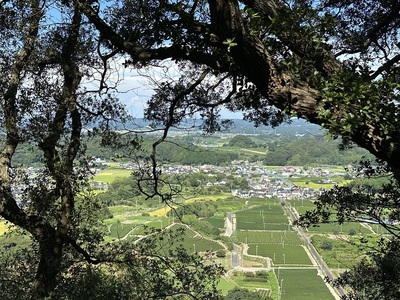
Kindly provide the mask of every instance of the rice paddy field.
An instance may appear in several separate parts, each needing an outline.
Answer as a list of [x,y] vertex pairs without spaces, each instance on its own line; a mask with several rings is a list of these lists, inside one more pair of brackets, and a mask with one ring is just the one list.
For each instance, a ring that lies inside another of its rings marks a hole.
[[239,231],[237,234],[237,239],[241,242],[249,245],[248,254],[262,256],[271,258],[274,265],[296,265],[313,266],[303,246],[303,242],[295,232],[291,231]]
[[296,232],[290,231],[241,231],[243,230],[237,232],[237,238],[240,242],[248,244],[264,243],[275,244],[280,244],[284,241],[286,245],[299,245],[303,244]]
[[225,225],[225,217],[223,216],[218,215],[214,215],[214,216],[204,219],[213,226],[218,228],[223,229]]
[[[277,276],[271,281],[284,285],[283,294],[278,296],[278,285],[273,291],[273,299],[335,299],[332,295],[321,277],[317,275],[317,267],[310,257],[303,241],[290,225],[287,217],[282,206],[278,201],[274,203],[270,200],[267,200],[267,204],[236,212],[236,220],[237,230],[234,236],[239,244],[248,244],[247,254],[253,256],[258,256],[267,257],[271,259],[272,266]],[[343,246],[343,260],[350,260],[354,261],[354,257],[345,256],[346,253],[353,250]],[[320,234],[324,233],[328,235],[338,229],[327,227],[325,228],[320,228]],[[306,200],[302,204],[305,210],[313,208],[313,202]],[[349,224],[349,228],[345,225],[342,226],[343,230],[350,230],[354,224]],[[329,266],[337,268],[337,263],[336,265],[328,258]],[[338,248],[342,245],[336,245],[336,240],[332,239],[333,246]],[[289,202],[293,207],[293,201]],[[365,228],[359,228],[360,232]],[[298,200],[295,204],[300,205]],[[324,259],[326,254],[322,253]],[[343,262],[342,267],[346,265]]]
[[271,258],[272,262],[275,266],[279,265],[284,266],[294,265],[299,266],[311,266],[313,265],[304,248],[300,245],[294,245],[272,244],[251,244],[248,253],[252,255],[259,255]]

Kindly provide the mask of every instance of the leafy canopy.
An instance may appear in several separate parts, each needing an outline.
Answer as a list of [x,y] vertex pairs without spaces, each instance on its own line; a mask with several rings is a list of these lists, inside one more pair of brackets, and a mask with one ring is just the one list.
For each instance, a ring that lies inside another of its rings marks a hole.
[[[354,143],[368,150],[381,161],[379,169],[369,163],[362,165],[363,177],[389,173],[393,179],[374,193],[363,187],[336,188],[321,198],[316,211],[339,206],[342,221],[349,217],[356,218],[358,213],[371,216],[390,229],[396,241],[397,227],[381,220],[397,221],[400,160],[398,89],[399,41],[399,4],[392,1],[360,1],[334,0],[325,1],[231,0],[181,1],[158,0],[81,1],[12,0],[0,2],[0,105],[0,122],[5,134],[0,155],[0,215],[30,235],[35,245],[29,255],[35,254],[35,259],[29,259],[33,270],[32,275],[24,277],[31,284],[24,284],[36,299],[51,296],[67,278],[75,257],[91,265],[103,260],[96,256],[100,233],[86,232],[82,224],[93,224],[94,220],[79,213],[80,197],[94,199],[90,193],[85,194],[91,163],[85,158],[84,129],[92,127],[90,134],[103,134],[104,142],[137,150],[141,143],[135,138],[117,144],[115,125],[130,119],[118,99],[121,68],[137,70],[147,78],[154,90],[145,110],[145,118],[153,123],[150,130],[161,130],[161,137],[151,145],[151,151],[135,175],[139,189],[148,198],[158,196],[164,201],[170,201],[177,190],[166,181],[157,165],[157,147],[168,139],[168,131],[188,117],[201,118],[203,131],[210,134],[230,124],[219,121],[221,108],[243,112],[245,118],[259,124],[276,125],[292,116],[301,117],[326,128],[333,137],[341,136],[347,145]],[[34,176],[17,172],[12,165],[13,156],[23,142],[39,147],[42,166]],[[156,78],[150,71],[177,68],[177,77],[161,71]],[[21,201],[13,192],[21,182],[25,188]],[[88,279],[101,276],[96,271],[88,272]],[[309,214],[313,221],[319,221],[318,214]],[[360,286],[350,285],[357,291]],[[390,244],[382,247],[390,250]]]

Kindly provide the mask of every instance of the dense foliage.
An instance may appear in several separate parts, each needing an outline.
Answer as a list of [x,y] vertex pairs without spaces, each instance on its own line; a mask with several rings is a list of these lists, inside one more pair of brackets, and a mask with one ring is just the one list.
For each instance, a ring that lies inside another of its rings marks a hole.
[[235,135],[229,142],[229,146],[247,148],[251,148],[255,146],[255,143],[250,137],[242,135]]
[[[53,296],[68,283],[69,268],[79,260],[94,265],[99,236],[82,226],[87,220],[80,213],[78,201],[93,198],[86,188],[91,164],[85,154],[84,131],[91,124],[95,124],[89,135],[101,134],[103,144],[132,151],[140,148],[140,138],[117,140],[116,124],[130,119],[119,101],[122,67],[144,74],[154,91],[145,108],[145,118],[152,123],[147,130],[159,132],[159,138],[150,145],[150,154],[140,156],[141,168],[134,174],[140,190],[147,198],[158,197],[163,201],[170,201],[178,191],[160,171],[157,164],[159,145],[169,141],[168,131],[188,117],[201,118],[201,130],[211,133],[229,126],[230,122],[219,122],[221,108],[243,112],[245,118],[259,124],[276,125],[294,115],[325,127],[333,137],[341,136],[345,145],[356,144],[368,150],[379,159],[380,167],[365,162],[360,169],[360,176],[371,177],[389,173],[393,178],[374,193],[367,187],[338,187],[322,196],[315,214],[308,214],[304,223],[323,220],[332,211],[338,212],[340,220],[366,214],[392,232],[393,241],[382,245],[383,252],[397,248],[398,232],[400,164],[399,115],[399,5],[396,1],[298,0],[288,1],[270,0],[146,1],[116,0],[112,2],[82,1],[11,0],[0,2],[0,69],[1,126],[5,134],[0,155],[0,215],[31,236],[35,246],[30,254],[37,258],[29,260],[32,271],[22,284],[36,299]],[[36,159],[40,166],[34,174],[13,168],[12,161],[23,143],[39,148]],[[197,293],[186,281],[179,291]],[[357,292],[364,288],[347,279],[348,284]],[[23,191],[20,199],[15,193],[18,187]],[[169,290],[168,280],[161,288]],[[177,77],[167,71],[178,70]],[[378,291],[381,283],[378,279],[375,285]],[[396,275],[390,279],[397,284]]]
[[313,137],[309,138],[304,138],[292,141],[281,141],[268,144],[268,152],[264,160],[263,159],[265,165],[295,166],[320,165],[339,165],[341,166],[357,164],[362,157],[373,159],[373,156],[363,149],[349,149],[345,151],[340,151],[339,147],[340,143],[336,141],[328,141],[323,137]]
[[197,202],[187,204],[187,205],[180,207],[177,208],[174,213],[181,217],[185,214],[192,214],[198,217],[199,218],[203,218],[210,217],[214,215],[217,209],[217,204],[211,201],[195,201]]
[[[211,140],[215,144],[221,144],[224,146],[211,148],[193,144],[201,138],[192,132],[193,139],[183,138],[174,138],[176,144],[164,144],[158,147],[158,154],[157,158],[160,163],[198,166],[203,164],[220,165],[230,165],[233,160],[241,159],[253,161],[263,161],[265,165],[285,166],[292,165],[296,166],[319,165],[336,165],[340,166],[357,164],[361,158],[371,159],[375,158],[365,150],[358,147],[353,147],[349,149],[341,150],[341,142],[336,140],[328,140],[323,136],[306,136],[298,137],[294,135],[275,138],[265,135],[258,135],[251,138],[239,135],[233,137],[225,136]],[[101,146],[99,138],[91,138],[87,145],[86,154],[90,157],[106,160],[129,161],[124,150],[117,151]],[[22,165],[29,166],[40,165],[40,151],[34,146],[22,145],[15,155],[13,160],[14,166]],[[143,137],[143,148],[149,150],[152,139]],[[199,184],[194,181],[200,180],[206,182],[207,180],[199,175],[199,179],[188,177],[193,187]],[[211,142],[207,139],[202,142],[206,145]],[[250,152],[254,148],[257,154]],[[239,152],[238,148],[245,149]],[[135,184],[131,182],[132,187]]]
[[[133,299],[137,300],[146,299],[166,299],[173,297],[180,299],[186,299],[192,297],[203,299],[222,299],[217,293],[216,285],[223,269],[204,262],[197,254],[188,254],[181,244],[183,231],[178,230],[174,232],[148,232],[148,236],[139,243],[123,242],[108,244],[102,243],[100,249],[93,244],[89,246],[96,252],[96,259],[92,260],[90,264],[84,261],[78,260],[74,256],[72,249],[65,249],[69,256],[64,259],[63,271],[57,278],[60,283],[52,294],[51,299]],[[23,249],[16,248],[13,252],[1,250],[0,274],[4,279],[0,281],[0,294],[3,299],[31,299],[31,282],[35,276],[35,264],[39,258],[37,245]],[[173,242],[175,247],[171,247],[171,238]]]
[[266,300],[271,299],[263,296],[258,292],[254,291],[252,292],[247,289],[240,288],[236,288],[232,290],[225,296],[225,299],[228,300]]

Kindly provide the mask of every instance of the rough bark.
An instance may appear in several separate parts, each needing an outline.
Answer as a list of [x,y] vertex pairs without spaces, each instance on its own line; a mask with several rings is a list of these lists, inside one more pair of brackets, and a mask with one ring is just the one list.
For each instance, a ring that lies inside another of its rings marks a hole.
[[30,21],[25,40],[23,46],[17,55],[12,70],[6,91],[3,99],[4,105],[4,114],[6,135],[6,139],[0,157],[0,214],[14,223],[25,228],[29,226],[29,222],[26,215],[17,205],[12,195],[10,174],[11,160],[20,141],[17,125],[18,119],[16,100],[19,86],[21,81],[22,74],[26,66],[26,62],[29,58],[33,51],[38,34],[39,24],[42,14],[39,5],[39,1],[32,1],[31,8],[33,12],[33,16]]
[[[33,291],[33,297],[36,298],[46,297],[53,291],[57,284],[57,278],[61,270],[61,266],[64,246],[67,242],[69,229],[71,225],[75,198],[73,187],[72,185],[74,172],[74,161],[80,146],[81,131],[82,127],[80,114],[77,108],[77,92],[81,79],[80,71],[74,58],[76,50],[76,46],[79,40],[79,33],[81,22],[81,14],[76,9],[69,30],[69,35],[64,44],[61,55],[61,63],[64,79],[63,90],[53,122],[49,125],[49,132],[42,142],[39,146],[43,151],[49,171],[56,184],[56,188],[60,196],[60,205],[58,221],[56,228],[45,233],[43,241],[40,241],[40,259]],[[56,149],[58,143],[62,137],[68,114],[70,114],[72,121],[72,129],[68,144],[66,155],[61,158]]]
[[[304,118],[313,123],[325,126],[326,120],[319,118],[322,106],[323,93],[309,84],[306,79],[298,79],[278,68],[260,39],[249,34],[242,22],[238,0],[209,0],[211,22],[208,27],[211,32],[210,45],[219,48],[224,48],[223,42],[229,39],[234,41],[235,45],[228,49],[229,54],[240,68],[240,72],[248,78],[255,84],[262,95],[269,100],[269,103],[280,109]],[[122,51],[130,54],[134,63],[142,61],[159,60],[169,58],[189,60],[196,63],[205,64],[213,68],[221,70],[221,62],[210,53],[202,53],[198,50],[187,53],[181,45],[177,45],[156,49],[145,49],[131,42],[127,42],[100,18],[87,3],[81,2],[80,8],[103,35],[107,39]],[[313,67],[321,73],[326,78],[330,77],[341,71],[341,64],[335,57],[328,47],[320,47],[316,51],[312,39],[304,39],[301,26],[297,24],[292,24],[295,28],[283,29],[277,33],[279,39],[292,51],[300,57],[314,62]],[[400,180],[400,160],[396,159],[400,156],[400,142],[393,139],[388,139],[377,131],[377,124],[372,120],[366,120],[364,126],[358,126],[348,137],[358,145],[368,150],[377,157],[387,162],[392,169],[397,179]],[[253,8],[266,21],[281,14],[290,14],[290,8],[274,0],[245,0],[245,4]],[[346,107],[346,110],[353,110],[356,115],[359,111],[354,107]],[[344,107],[338,107],[339,111]]]
[[[56,183],[56,187],[60,202],[59,218],[56,227],[51,226],[46,220],[37,215],[29,215],[19,207],[12,193],[12,179],[10,173],[11,161],[17,147],[21,141],[19,134],[18,124],[20,116],[17,102],[18,92],[23,74],[29,66],[30,57],[33,53],[38,34],[39,24],[43,14],[39,1],[31,1],[31,16],[23,46],[16,57],[8,83],[8,87],[4,96],[4,106],[6,138],[5,143],[0,155],[0,215],[12,223],[30,232],[39,245],[40,259],[36,274],[36,278],[32,290],[32,299],[46,298],[55,289],[61,268],[63,249],[64,245],[68,239],[68,235],[74,204],[73,175],[73,163],[80,146],[81,120],[76,105],[77,96],[76,94],[81,78],[78,67],[74,59],[81,20],[81,14],[76,10],[70,29],[69,34],[62,52],[62,59],[61,63],[64,77],[64,83],[63,90],[53,123],[49,125],[49,130],[47,136],[41,145],[46,161],[46,165]],[[72,121],[72,129],[66,156],[61,158],[56,151],[56,147],[62,135],[66,121],[70,114]]]
[[[324,125],[326,121],[318,117],[322,105],[321,101],[323,97],[322,92],[315,89],[305,81],[301,81],[288,74],[278,71],[264,46],[262,42],[255,37],[251,38],[249,34],[245,32],[244,28],[240,28],[239,21],[231,22],[240,19],[237,1],[231,0],[228,6],[224,0],[210,0],[211,21],[214,35],[224,38],[228,35],[235,36],[237,45],[230,50],[231,55],[242,71],[257,87],[264,97],[268,99],[270,103],[283,110],[294,113],[299,117],[304,118],[315,124]],[[377,124],[370,120],[366,120],[365,126],[360,126],[350,134],[351,141],[368,150],[377,157],[388,163],[397,179],[400,180],[400,142],[377,134]],[[332,76],[341,70],[339,62],[335,59],[333,54],[322,47],[320,51],[316,52],[311,56],[307,54],[315,63],[315,68],[324,74]],[[262,0],[244,1],[265,17],[276,17],[278,13],[290,13],[289,9],[279,5],[273,0],[264,1]],[[293,50],[298,52],[300,56],[306,55],[302,49],[308,48],[304,44],[304,40],[295,38],[301,31],[300,27],[298,31],[290,32],[283,31],[279,37]],[[353,110],[357,114],[357,107],[347,107],[346,110]],[[312,40],[308,46],[312,50]]]

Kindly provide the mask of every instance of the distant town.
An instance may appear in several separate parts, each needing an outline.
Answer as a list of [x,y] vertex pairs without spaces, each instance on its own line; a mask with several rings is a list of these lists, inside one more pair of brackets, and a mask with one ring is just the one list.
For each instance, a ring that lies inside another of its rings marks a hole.
[[[258,197],[261,198],[270,198],[274,197],[283,200],[308,199],[314,199],[326,190],[326,188],[301,187],[290,181],[296,178],[319,178],[319,183],[332,186],[338,183],[331,178],[337,176],[350,176],[348,172],[343,169],[339,171],[328,167],[312,167],[306,168],[298,166],[294,166],[270,167],[261,165],[260,162],[251,162],[244,160],[233,160],[230,166],[199,165],[199,166],[173,164],[162,168],[162,173],[170,175],[184,175],[200,173],[207,174],[210,180],[200,183],[206,187],[217,186],[229,186],[231,191],[232,196],[242,198]],[[248,189],[239,189],[234,186],[230,185],[230,179],[226,178],[219,180],[211,180],[211,178],[216,177],[219,174],[223,174],[227,177],[246,178],[248,183]],[[134,163],[120,163],[119,167],[134,171],[138,168]],[[105,190],[108,188],[106,183],[94,181],[92,185],[98,189]],[[106,164],[106,161],[96,161],[98,162]],[[97,168],[97,172],[102,170]]]

